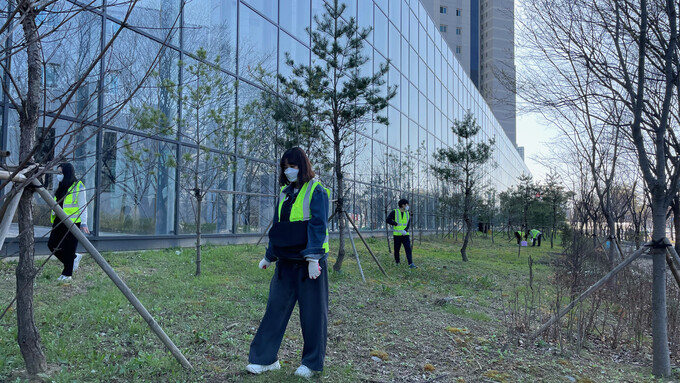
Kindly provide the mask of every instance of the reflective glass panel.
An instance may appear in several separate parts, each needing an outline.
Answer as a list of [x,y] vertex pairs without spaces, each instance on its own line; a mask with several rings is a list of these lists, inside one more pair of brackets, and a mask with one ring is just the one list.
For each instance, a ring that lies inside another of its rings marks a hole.
[[108,58],[104,80],[104,122],[108,125],[112,125],[122,128],[135,130],[147,134],[157,136],[176,137],[177,131],[178,80],[179,74],[179,53],[171,48],[164,48],[159,44],[132,31],[124,30],[114,44]]
[[292,59],[295,65],[309,65],[310,53],[309,49],[284,32],[280,32],[279,51],[279,73],[285,77],[289,77],[292,73],[292,68],[287,62],[287,56]]
[[[267,17],[276,23],[278,20],[278,14],[277,16],[278,8],[278,1],[274,0],[241,0],[247,3]],[[245,7],[242,7],[241,10],[242,12]]]
[[[172,44],[178,45],[180,20],[179,16],[181,5],[181,0],[140,0],[135,2],[125,1],[121,1],[109,2],[106,8],[107,15],[112,17],[119,21],[123,21],[131,7],[133,7],[130,16],[127,20],[127,24],[146,34],[150,35]],[[191,0],[195,2],[206,2],[206,0]]]
[[219,61],[219,66],[235,73],[236,34],[237,0],[194,0],[186,3],[184,10],[184,44],[183,49],[191,53],[195,52],[200,48],[204,48],[207,52],[207,59],[213,62]]
[[239,75],[257,82],[258,72],[258,67],[268,73],[275,73],[276,69],[277,37],[277,28],[247,7],[242,7],[240,11],[239,36]]
[[388,43],[387,39],[388,35],[388,25],[387,18],[379,8],[375,8],[375,20],[373,32],[374,38],[374,46],[383,56],[387,56],[388,47]]
[[389,105],[388,110],[388,117],[389,121],[388,134],[388,144],[394,148],[399,150],[401,147],[401,120],[400,115],[397,109]]
[[[359,28],[373,28],[373,5],[372,1],[364,0],[359,0],[358,5],[357,18]],[[372,34],[368,36],[367,41],[373,41],[372,36],[373,32],[370,33]]]
[[143,234],[173,234],[174,230],[176,185],[175,179],[177,159],[176,146],[177,145],[132,134],[108,130],[104,130],[102,142],[102,169],[100,191],[100,235]]
[[310,27],[310,20],[311,5],[310,0],[291,0],[281,3],[286,4],[280,8],[280,26],[302,41],[309,42],[309,36],[306,30],[304,29]]

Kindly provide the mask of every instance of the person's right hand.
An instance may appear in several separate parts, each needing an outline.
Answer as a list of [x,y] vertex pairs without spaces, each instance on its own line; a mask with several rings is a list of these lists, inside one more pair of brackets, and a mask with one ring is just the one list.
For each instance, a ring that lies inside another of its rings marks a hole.
[[315,279],[319,277],[321,272],[321,268],[317,259],[312,259],[308,260],[308,268],[309,278],[311,279]]
[[401,234],[406,235],[408,235],[408,232],[406,230],[402,230],[401,233]]
[[263,270],[267,268],[271,263],[270,261],[269,261],[265,258],[263,258],[259,263],[258,267]]

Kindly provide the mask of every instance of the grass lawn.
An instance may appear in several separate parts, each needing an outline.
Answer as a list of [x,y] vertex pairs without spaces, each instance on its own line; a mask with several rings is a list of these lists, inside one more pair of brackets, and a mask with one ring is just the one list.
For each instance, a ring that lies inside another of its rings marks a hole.
[[[523,248],[520,258],[513,242],[477,237],[469,248],[469,263],[461,262],[458,242],[431,238],[415,244],[414,253],[415,270],[393,264],[384,238],[368,240],[390,277],[383,276],[361,243],[357,243],[367,283],[362,283],[354,256],[348,252],[342,274],[330,273],[330,305],[328,345],[325,372],[313,382],[631,382],[652,381],[649,355],[640,357],[638,364],[618,362],[587,348],[577,353],[540,340],[530,345],[509,337],[506,322],[509,301],[527,291],[528,274],[527,254],[534,258],[534,287],[544,295],[544,301],[549,304],[552,272],[548,264],[557,251],[544,242],[541,248]],[[194,256],[192,249],[103,254],[196,369],[185,372],[149,329],[147,325],[91,258],[85,258],[70,285],[57,282],[61,264],[51,261],[37,278],[34,302],[37,321],[48,362],[55,370],[48,381],[61,382],[292,382],[305,381],[294,376],[303,346],[296,309],[279,352],[282,369],[258,377],[245,373],[249,346],[265,309],[272,269],[260,270],[256,267],[264,252],[263,246],[242,245],[204,248],[202,277],[194,277]],[[24,367],[17,343],[14,311],[0,321],[0,382],[22,382],[18,371]],[[14,263],[0,263],[0,310],[11,300],[14,290]],[[435,304],[439,298],[450,298],[445,305]],[[331,242],[331,249],[337,249],[337,242]],[[348,240],[345,249],[352,251]]]

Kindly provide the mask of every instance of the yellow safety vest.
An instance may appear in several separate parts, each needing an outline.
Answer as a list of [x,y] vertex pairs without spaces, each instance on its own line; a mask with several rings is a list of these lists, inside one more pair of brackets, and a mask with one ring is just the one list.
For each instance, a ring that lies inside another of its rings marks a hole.
[[400,236],[405,235],[400,232],[406,229],[408,223],[410,218],[410,215],[408,211],[405,211],[402,216],[400,209],[395,209],[395,220],[397,224],[393,229],[393,236]]
[[[79,181],[69,188],[68,192],[65,197],[63,203],[63,209],[64,211],[74,223],[80,223],[81,221],[79,211],[78,200],[80,188],[84,187],[83,182]],[[55,219],[55,214],[53,210],[51,213],[51,223],[54,223]],[[57,197],[55,195],[53,200],[57,201]]]
[[[311,219],[311,202],[314,190],[317,186],[323,188],[328,195],[330,200],[330,190],[322,186],[317,180],[311,183],[307,182],[301,188],[297,196],[303,196],[303,198],[296,198],[291,208],[290,217],[290,222],[301,221],[307,221]],[[280,191],[278,211],[279,223],[281,220],[281,210],[287,194],[283,192],[286,186],[282,186]],[[329,233],[327,228],[323,248],[327,254],[329,251]]]

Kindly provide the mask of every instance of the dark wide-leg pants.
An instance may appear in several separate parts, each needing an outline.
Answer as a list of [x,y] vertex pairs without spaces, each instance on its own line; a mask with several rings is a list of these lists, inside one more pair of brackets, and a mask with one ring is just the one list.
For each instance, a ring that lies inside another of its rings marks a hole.
[[402,243],[404,246],[407,257],[407,260],[409,265],[413,263],[410,239],[410,235],[402,235],[400,236],[394,236],[394,257],[396,263],[400,263],[400,250]]
[[296,303],[299,305],[300,321],[304,343],[301,363],[310,369],[316,371],[323,370],[325,356],[327,336],[328,308],[328,284],[327,263],[325,259],[318,262],[321,267],[321,273],[319,277],[313,280],[308,278],[308,265],[307,261],[297,262],[279,260],[276,265],[276,269],[271,281],[268,301],[266,310],[257,332],[250,346],[249,363],[263,365],[268,365],[273,363],[278,359],[277,355],[289,320]]
[[[68,229],[65,224],[58,223],[53,226],[48,242],[48,247],[61,262],[64,265],[62,275],[67,276],[72,276],[73,270],[73,265],[76,255],[75,255],[78,243],[76,238]],[[80,223],[76,223],[76,227],[80,228]]]

